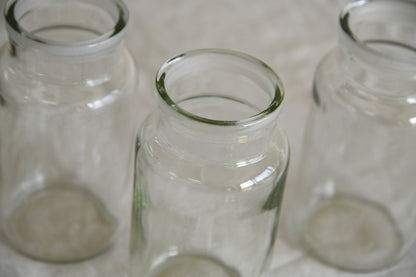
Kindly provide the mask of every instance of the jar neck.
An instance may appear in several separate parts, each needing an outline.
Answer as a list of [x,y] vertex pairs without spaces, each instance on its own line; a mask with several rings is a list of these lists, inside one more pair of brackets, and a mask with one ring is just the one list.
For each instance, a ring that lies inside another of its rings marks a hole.
[[27,75],[34,75],[38,78],[46,78],[52,82],[78,82],[85,76],[102,75],[106,71],[118,65],[117,57],[122,49],[122,41],[127,23],[128,13],[126,6],[118,0],[82,0],[71,1],[67,0],[59,1],[37,0],[10,0],[5,7],[5,18],[9,39],[9,49],[8,53],[15,70],[23,72]]
[[33,47],[27,47],[23,45],[17,45],[10,41],[8,48],[8,57],[14,61],[8,64],[14,71],[30,78],[51,83],[66,85],[72,85],[78,83],[82,83],[87,86],[95,86],[99,82],[105,83],[115,70],[120,67],[123,61],[120,57],[126,50],[122,47],[122,43],[114,46],[104,52],[97,53],[94,55],[74,58],[58,56]]
[[206,163],[218,163],[231,165],[248,163],[263,159],[273,143],[277,144],[277,114],[272,116],[251,126],[238,125],[230,126],[218,126],[189,120],[180,115],[173,113],[165,107],[162,107],[154,123],[157,130],[156,135],[158,143],[168,146],[174,145],[173,149],[178,157],[185,156],[187,160]]
[[378,97],[401,98],[415,97],[416,77],[416,45],[414,39],[416,35],[416,2],[404,0],[379,0],[367,1],[357,0],[347,5],[340,15],[340,46],[337,52],[337,57],[344,73],[354,82],[360,84],[368,93],[375,93]]
[[187,160],[200,159],[210,162],[217,162],[234,164],[254,159],[260,159],[270,145],[270,141],[275,139],[275,135],[279,108],[283,98],[283,88],[280,81],[276,75],[268,66],[252,57],[233,51],[213,49],[191,51],[168,61],[159,71],[156,82],[159,108],[156,119],[157,140],[166,146],[173,145],[172,149],[187,156]]

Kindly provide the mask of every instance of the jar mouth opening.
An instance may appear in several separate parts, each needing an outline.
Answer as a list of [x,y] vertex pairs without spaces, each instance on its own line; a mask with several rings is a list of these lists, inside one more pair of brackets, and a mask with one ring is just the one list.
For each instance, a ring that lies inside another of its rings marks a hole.
[[127,6],[120,0],[79,0],[73,1],[65,0],[61,1],[45,0],[9,0],[5,6],[4,13],[6,23],[6,27],[10,38],[15,44],[38,48],[53,54],[64,56],[79,56],[88,55],[109,48],[121,41],[122,34],[124,33],[128,22],[129,15]]
[[348,47],[364,60],[377,64],[383,63],[384,66],[402,71],[415,70],[416,66],[416,3],[408,0],[355,0],[346,5],[342,11],[339,19],[341,30],[341,39],[348,44]]
[[249,126],[277,114],[284,98],[284,92],[282,83],[278,76],[268,65],[254,57],[237,51],[221,49],[197,49],[179,55],[169,60],[161,67],[156,76],[156,88],[163,106],[193,121],[219,126]]

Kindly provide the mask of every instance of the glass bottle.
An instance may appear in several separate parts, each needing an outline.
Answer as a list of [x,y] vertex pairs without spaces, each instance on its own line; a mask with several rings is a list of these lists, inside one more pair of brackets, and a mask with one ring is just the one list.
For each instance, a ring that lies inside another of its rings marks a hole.
[[11,247],[31,258],[56,263],[64,263],[85,260],[102,252],[119,243],[122,229],[127,229],[131,201],[126,201],[131,193],[129,183],[132,179],[135,134],[137,130],[134,108],[136,80],[134,62],[122,43],[128,19],[127,7],[119,0],[78,0],[74,1],[16,0],[6,2],[5,18],[9,42],[0,49],[0,222],[1,231]]
[[274,244],[289,156],[288,142],[278,124],[277,119],[283,97],[283,87],[275,73],[265,64],[250,56],[229,50],[205,49],[191,51],[173,58],[163,65],[157,75],[156,81],[158,109],[151,114],[143,124],[137,143],[131,244],[132,250],[132,276],[160,277],[175,276],[255,277],[260,275],[266,265]]
[[416,2],[403,0],[374,0],[370,1],[353,1],[346,5],[340,16],[339,45],[324,58],[316,72],[313,93],[313,104],[308,121],[295,197],[288,208],[291,214],[287,227],[292,239],[300,243],[316,258],[328,264],[345,270],[363,272],[381,269],[398,261],[416,240],[416,171],[414,167],[416,163]]

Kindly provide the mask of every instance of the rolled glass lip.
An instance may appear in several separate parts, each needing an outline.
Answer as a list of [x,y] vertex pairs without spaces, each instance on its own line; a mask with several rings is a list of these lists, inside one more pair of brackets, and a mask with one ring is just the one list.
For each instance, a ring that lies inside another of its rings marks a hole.
[[395,2],[396,5],[400,3],[404,4],[415,5],[415,12],[416,10],[416,2],[407,0],[354,0],[346,5],[342,10],[339,17],[339,22],[341,30],[341,40],[348,43],[349,47],[364,60],[370,63],[399,71],[412,71],[413,73],[416,68],[416,58],[409,58],[397,57],[380,52],[373,49],[366,44],[365,41],[360,40],[354,33],[351,27],[350,20],[350,15],[364,6],[370,5],[383,2]]
[[[194,121],[219,126],[249,126],[254,124],[267,118],[273,114],[278,114],[284,97],[284,90],[282,82],[276,73],[266,64],[260,60],[254,57],[244,53],[232,50],[216,48],[207,48],[205,49],[198,49],[189,51],[174,57],[163,64],[157,73],[155,82],[158,95],[162,98],[163,102],[169,106],[174,111]],[[265,73],[268,81],[270,81],[274,88],[273,97],[271,101],[265,109],[260,112],[249,117],[237,120],[219,120],[202,117],[183,109],[170,97],[169,92],[165,85],[165,81],[167,77],[169,69],[186,60],[193,57],[208,54],[231,56],[254,66]]]
[[[113,18],[115,23],[111,29],[104,33],[93,39],[70,42],[51,40],[40,37],[26,30],[19,24],[19,20],[30,8],[24,11],[19,15],[16,14],[16,9],[22,0],[9,0],[6,4],[4,10],[4,14],[6,25],[6,29],[11,39],[12,40],[22,45],[40,48],[50,53],[62,56],[80,56],[89,55],[110,48],[120,42],[129,20],[129,12],[127,7],[122,0],[107,0],[95,1],[93,4],[100,7],[108,12]],[[91,3],[92,1],[86,1],[86,3]]]

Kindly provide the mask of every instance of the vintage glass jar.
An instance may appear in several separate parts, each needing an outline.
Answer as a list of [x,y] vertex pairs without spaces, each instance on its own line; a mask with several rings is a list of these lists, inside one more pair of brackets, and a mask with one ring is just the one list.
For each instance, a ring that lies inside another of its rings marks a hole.
[[328,54],[317,69],[313,91],[313,106],[308,120],[295,196],[289,209],[288,234],[293,234],[292,238],[303,245],[313,256],[330,265],[347,270],[364,272],[381,269],[398,261],[416,240],[416,25],[416,2],[403,0],[375,0],[371,1],[353,1],[346,5],[340,16],[339,46]]
[[128,10],[120,0],[64,0],[60,1],[40,0],[14,0],[6,3],[5,18],[9,42],[1,48],[0,59],[0,221],[1,231],[11,247],[26,255],[39,260],[57,263],[80,261],[101,253],[118,242],[122,228],[127,229],[131,207],[128,200],[131,191],[129,183],[132,179],[134,145],[137,121],[134,110],[136,78],[134,62],[122,42],[128,20]]
[[277,76],[267,65],[247,55],[229,50],[204,49],[191,51],[173,58],[161,67],[156,79],[158,109],[149,116],[143,125],[137,142],[136,165],[131,243],[132,251],[132,276],[161,277],[172,276],[258,277],[265,268],[274,244],[289,156],[288,142],[278,123],[277,118],[283,98],[283,87]]

